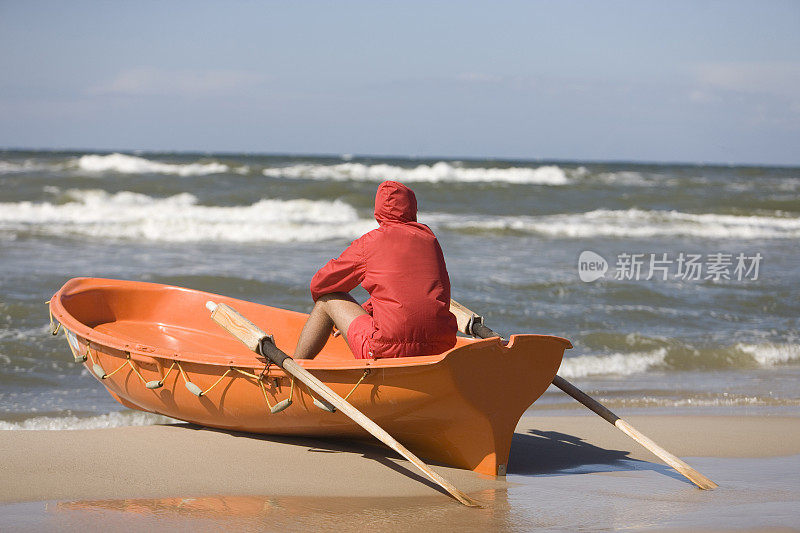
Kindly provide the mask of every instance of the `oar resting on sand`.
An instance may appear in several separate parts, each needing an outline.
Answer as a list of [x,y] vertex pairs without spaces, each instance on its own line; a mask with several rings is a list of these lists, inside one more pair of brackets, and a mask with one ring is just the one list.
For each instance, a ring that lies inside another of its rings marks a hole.
[[[566,393],[616,427],[640,444],[688,479],[701,489],[708,490],[715,489],[718,485],[697,471],[680,459],[662,448],[653,441],[591,397],[560,376],[556,375],[552,383]],[[482,317],[474,313],[454,300],[451,300],[450,310],[456,316],[460,332],[469,335],[482,338],[501,337],[484,325]]]
[[477,503],[429,467],[374,422],[324,384],[277,347],[267,334],[228,305],[222,303],[218,304],[208,301],[206,306],[212,313],[211,318],[250,349],[266,358],[303,383],[330,404],[354,421],[368,432],[412,463],[429,478],[443,488],[462,504],[472,507],[480,507]]

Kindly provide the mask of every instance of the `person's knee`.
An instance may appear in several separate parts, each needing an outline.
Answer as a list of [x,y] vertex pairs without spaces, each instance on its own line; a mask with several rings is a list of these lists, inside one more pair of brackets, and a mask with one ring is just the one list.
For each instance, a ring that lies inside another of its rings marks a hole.
[[328,302],[332,300],[352,300],[349,293],[341,292],[333,292],[335,293],[330,293],[320,296],[316,302],[319,306],[320,302],[324,306]]
[[334,292],[322,295],[317,301],[327,301],[335,299],[343,299],[350,300],[351,298],[348,292]]

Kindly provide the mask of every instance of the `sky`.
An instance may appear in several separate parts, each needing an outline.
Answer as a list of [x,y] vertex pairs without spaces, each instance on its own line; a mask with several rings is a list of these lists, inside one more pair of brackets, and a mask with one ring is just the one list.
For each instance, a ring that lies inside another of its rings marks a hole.
[[49,2],[0,0],[0,148],[353,154],[470,158],[643,161],[800,165],[800,2],[756,1],[500,2],[311,2],[223,1]]

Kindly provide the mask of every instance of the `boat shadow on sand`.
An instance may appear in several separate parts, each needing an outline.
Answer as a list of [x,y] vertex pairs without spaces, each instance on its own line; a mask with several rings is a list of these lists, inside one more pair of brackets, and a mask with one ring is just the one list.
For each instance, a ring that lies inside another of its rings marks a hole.
[[607,449],[593,445],[576,436],[554,431],[530,430],[526,433],[517,433],[513,435],[507,474],[531,476],[542,475],[563,475],[644,470],[654,471],[682,481],[687,481],[668,466],[632,458],[629,451]]
[[[333,437],[327,438],[257,434],[202,426],[190,423],[169,424],[174,427],[181,427],[192,430],[224,433],[235,437],[306,447],[309,453],[342,453],[359,454],[364,458],[375,461],[387,467],[412,479],[429,486],[445,495],[449,494],[437,484],[409,469],[414,468],[404,465],[405,459],[391,450],[380,445],[365,441]],[[448,467],[448,465],[427,461],[429,465]]]
[[[526,433],[515,432],[512,439],[510,458],[507,473],[511,475],[536,476],[549,476],[650,470],[681,481],[687,481],[668,466],[632,458],[629,451],[607,449],[593,445],[574,435],[553,431],[530,430]],[[180,423],[173,426],[200,431],[220,432],[238,437],[306,447],[309,453],[343,453],[360,454],[363,458],[375,461],[397,472],[446,494],[437,484],[409,469],[403,458],[388,448],[369,442],[350,439],[305,437],[256,434],[205,427],[189,423]],[[428,461],[430,465],[448,467],[444,464]]]

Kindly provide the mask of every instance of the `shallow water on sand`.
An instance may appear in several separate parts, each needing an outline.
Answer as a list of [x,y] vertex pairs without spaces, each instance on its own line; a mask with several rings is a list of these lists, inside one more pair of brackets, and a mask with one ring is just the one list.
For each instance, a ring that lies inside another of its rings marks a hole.
[[634,530],[763,530],[769,528],[796,528],[800,522],[800,456],[751,459],[688,458],[689,463],[713,477],[721,486],[713,491],[700,491],[667,467],[642,461],[624,460],[613,463],[567,467],[549,474],[508,476],[509,489],[485,491],[472,495],[482,503],[482,509],[466,509],[453,500],[425,498],[326,498],[246,496],[214,496],[111,500],[81,500],[19,503],[0,506],[0,530],[81,531],[97,529],[139,531],[158,529],[203,531],[228,530],[253,531],[365,531],[425,531],[433,528],[457,531],[559,531],[625,529]]

